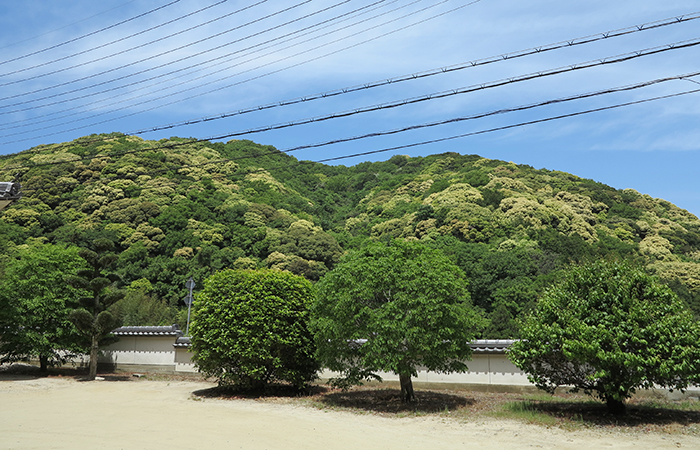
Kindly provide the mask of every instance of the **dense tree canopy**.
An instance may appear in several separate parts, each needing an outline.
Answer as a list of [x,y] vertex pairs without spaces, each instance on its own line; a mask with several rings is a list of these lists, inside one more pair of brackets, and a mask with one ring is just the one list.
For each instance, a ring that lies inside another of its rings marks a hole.
[[206,279],[203,291],[197,295],[191,328],[193,359],[200,371],[219,380],[219,384],[258,389],[274,382],[285,382],[301,389],[317,377],[318,366],[314,358],[314,348],[312,336],[308,328],[308,309],[313,297],[312,287],[309,281],[285,271],[273,270],[223,270]]
[[385,161],[360,163],[354,166],[328,165],[308,162],[251,141],[195,142],[178,137],[154,142],[113,132],[59,144],[46,145],[0,159],[0,178],[22,180],[23,199],[0,212],[0,262],[17,247],[38,238],[53,244],[87,246],[98,237],[110,237],[119,257],[114,267],[126,286],[146,278],[153,288],[147,295],[153,307],[134,313],[135,300],[121,304],[120,311],[147,326],[181,314],[184,284],[191,276],[198,283],[223,268],[285,269],[315,282],[332,270],[344,253],[359,249],[369,241],[390,242],[394,238],[417,239],[449,256],[467,275],[472,302],[485,311],[492,324],[483,337],[518,337],[518,320],[534,305],[538,294],[568,263],[609,256],[634,260],[669,284],[700,318],[700,219],[667,202],[629,189],[620,190],[566,173],[456,153],[416,157],[396,155]]
[[471,358],[470,340],[479,334],[481,322],[472,308],[463,273],[443,255],[417,242],[395,240],[388,244],[371,244],[345,258],[337,267],[319,282],[317,299],[312,311],[312,327],[316,335],[317,354],[322,365],[341,374],[335,382],[342,386],[357,383],[364,379],[379,379],[378,371],[392,372],[400,376],[403,401],[414,400],[411,377],[416,376],[419,366],[438,372],[459,372],[467,370],[464,360]]
[[74,274],[85,267],[85,263],[78,255],[77,247],[67,247],[36,242],[32,245],[19,248],[14,256],[7,262],[0,283],[0,362],[14,361],[34,357],[39,358],[41,370],[45,371],[49,366],[62,364],[68,358],[84,349],[79,343],[79,336],[69,320],[69,314],[77,306],[81,292],[69,286],[63,278],[67,275]]
[[700,328],[684,305],[671,290],[640,269],[626,263],[602,261],[571,268],[563,282],[547,290],[534,311],[527,319],[521,331],[522,339],[513,344],[509,354],[512,361],[528,374],[528,378],[540,388],[552,392],[559,386],[567,385],[591,395],[595,394],[607,403],[609,411],[616,414],[624,413],[624,401],[640,388],[664,387],[671,389],[683,389],[700,379]]

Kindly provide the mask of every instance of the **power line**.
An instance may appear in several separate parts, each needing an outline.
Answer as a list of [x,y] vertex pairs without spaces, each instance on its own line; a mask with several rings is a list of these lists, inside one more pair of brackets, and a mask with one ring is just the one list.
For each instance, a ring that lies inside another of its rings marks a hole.
[[[251,107],[234,112],[220,114],[149,128],[127,133],[128,134],[140,134],[226,118],[257,111],[306,102],[397,83],[466,69],[479,66],[554,50],[597,41],[686,22],[700,18],[700,12],[683,15],[651,22],[567,40],[476,60],[426,71],[358,85],[273,103]],[[114,111],[110,111],[102,114],[107,114]],[[26,108],[21,111],[34,108]],[[179,91],[173,95],[184,91]]]
[[[195,45],[245,27],[272,17],[309,3],[314,0],[305,0],[297,4],[235,27],[180,46],[145,58],[95,73],[58,84],[37,89],[27,92],[4,97],[0,99],[2,101],[61,87],[109,73],[166,55]],[[0,84],[1,87],[58,73],[97,61],[98,59],[92,61],[42,74],[24,79]],[[261,0],[253,5],[242,8],[235,12],[240,12],[267,1],[268,0]],[[197,55],[212,51],[220,47],[217,47],[201,52]],[[177,62],[183,59],[187,59],[196,55],[193,55],[186,58],[182,58],[171,63]],[[341,3],[345,3],[351,0],[345,0]],[[224,45],[230,45],[230,43]]]
[[620,29],[546,45],[458,64],[407,75],[372,82],[339,89],[252,107],[236,111],[198,118],[134,131],[126,134],[140,134],[221,119],[258,111],[307,102],[388,85],[428,77],[507,60],[549,51],[621,36],[636,32],[649,30],[669,25],[681,23],[700,18],[700,12]]
[[[699,16],[695,13],[690,15],[678,16],[671,21],[667,20],[654,22],[650,24],[643,25],[632,27],[638,30],[643,30],[665,25],[664,22],[673,23],[680,23],[689,20],[693,20]],[[520,56],[519,53],[523,53],[523,51],[501,55],[497,60],[505,60]],[[597,39],[605,39],[612,36],[616,33],[614,31],[591,36]],[[586,39],[584,38],[580,38],[572,40],[564,41],[567,46],[577,45]],[[546,47],[554,47],[554,43],[549,46],[542,46],[531,49],[538,53],[542,51],[551,50]],[[451,67],[441,69],[441,71],[446,71],[455,66],[449,66]],[[632,32],[631,27],[621,30]],[[358,86],[358,88],[363,88],[370,84]],[[479,61],[475,61],[469,64],[476,65]],[[81,140],[89,144],[90,140]],[[478,60],[485,63],[488,59],[484,60]],[[414,78],[419,75],[412,75],[411,78]],[[387,81],[389,82],[393,82],[393,78]],[[96,141],[96,139],[92,139],[92,143]],[[278,106],[284,106],[282,103]]]
[[[115,82],[161,68],[199,56],[240,42],[304,19],[325,10],[331,8],[326,8],[290,21],[224,44],[190,55],[155,66],[131,73],[109,80],[100,82],[95,84],[42,97],[4,105],[0,105],[0,109],[5,108],[22,105],[52,98],[58,97]],[[147,58],[140,61],[101,72],[101,73],[57,85],[36,90],[29,93],[15,95],[8,97],[0,98],[0,101],[23,96],[27,94],[34,93],[58,87],[106,73],[144,61],[152,58]],[[266,18],[264,17],[238,27],[239,28],[255,23]],[[26,108],[2,113],[3,114],[28,110],[34,108]],[[335,7],[349,0],[346,0],[331,7]],[[450,0],[442,0],[438,5]],[[418,2],[423,0],[415,0],[411,4]],[[155,56],[162,56],[166,52]],[[48,106],[55,103],[50,104],[41,106]],[[307,0],[305,3],[313,0]]]
[[[639,50],[620,55],[603,58],[548,70],[508,78],[499,80],[415,97],[338,112],[320,116],[233,132],[222,136],[203,138],[205,140],[214,140],[225,139],[262,132],[277,130],[335,119],[400,107],[413,104],[499,87],[510,84],[517,83],[590,68],[594,67],[614,64],[642,57],[679,49],[688,48],[700,45],[700,38],[683,41],[656,47]],[[6,145],[36,138],[35,137],[0,143],[0,145]],[[73,131],[84,127],[77,127],[66,131]],[[86,126],[94,126],[95,123]]]
[[[132,116],[197,97],[239,85],[308,63],[381,38],[420,24],[481,1],[482,0],[474,0],[471,2],[453,9],[427,18],[369,39],[326,54],[257,76],[209,91],[143,110],[124,115],[114,118],[90,124],[61,131],[62,132],[69,132]],[[276,61],[265,63],[255,68],[244,71],[239,74],[265,67],[274,63],[293,58],[301,55],[338,42],[348,38],[346,37],[334,41],[328,42],[311,49],[303,51]],[[382,26],[436,6],[440,4],[445,3],[450,0],[444,0],[436,4],[411,13],[399,18],[388,21],[383,24],[371,27],[363,32]],[[44,135],[38,136],[7,142],[0,144],[3,145],[51,136],[58,133],[51,133]],[[176,94],[201,87],[203,85],[177,92]],[[175,94],[170,94],[155,98],[156,100],[170,96]],[[119,110],[135,106],[131,106],[119,108]],[[210,82],[206,84],[214,83]]]
[[86,21],[107,13],[125,6],[132,3],[137,0],[131,0],[124,3],[118,5],[109,9],[75,21],[54,29],[35,35],[31,37],[2,46],[0,50],[18,45],[38,38],[61,30],[67,28],[73,27],[73,26]]
[[336,113],[304,119],[249,129],[228,134],[227,138],[281,129],[351,116],[364,113],[390,109],[417,103],[459,95],[521,82],[599,66],[618,63],[667,51],[700,45],[700,38],[680,42],[668,45],[628,53],[621,55],[575,64],[546,71],[542,71],[480,84],[438,92],[416,97],[403,99],[391,102],[363,107]]
[[[171,24],[220,5],[229,0],[221,0],[213,4],[146,29],[94,47],[49,61],[0,74],[0,77],[12,75],[58,62],[95,51],[96,50],[121,42]],[[135,50],[186,32],[204,26],[232,15],[238,12],[239,11],[224,15],[173,34],[109,55],[87,62],[75,65],[65,70],[79,67],[103,60]],[[15,83],[26,81],[33,78],[28,78],[21,80],[17,80],[13,82]],[[257,6],[259,3],[251,6]]]
[[[511,129],[574,117],[592,113],[605,111],[669,98],[700,92],[700,88],[688,91],[619,104],[561,115],[503,126],[472,132],[440,138],[409,144],[376,150],[358,153],[319,160],[314,162],[321,163],[386,152],[405,149],[457,139]],[[286,151],[293,151],[298,148],[294,148]]]
[[[311,163],[318,164],[358,157],[401,150],[484,134],[512,129],[569,118],[599,112],[661,100],[700,92],[700,88],[692,90],[634,101],[580,111],[502,126],[466,133],[439,138],[363,152],[344,155],[312,161],[297,161],[301,163]],[[186,165],[178,165],[177,170],[201,167],[257,157],[277,155],[281,153],[289,153],[300,149],[300,146],[288,149],[259,154],[252,156],[245,156],[208,161],[206,163]],[[288,168],[288,163],[283,167],[261,168],[250,172],[240,173],[246,175],[257,172]],[[175,167],[148,173],[168,172],[176,169]],[[64,161],[56,164],[64,164],[71,161]],[[105,155],[101,157],[109,157],[114,155]],[[51,187],[61,187],[55,184]],[[152,147],[146,150],[154,150]],[[94,159],[101,156],[93,156]],[[27,191],[33,191],[30,187]],[[65,186],[75,186],[71,184]]]
[[[378,1],[351,11],[289,33],[268,40],[231,53],[213,58],[204,64],[227,58],[233,55],[260,47],[265,50],[280,44],[266,45],[279,40],[299,33],[299,36],[288,39],[291,40],[313,33],[313,31],[307,31],[316,28],[323,29],[331,26],[327,23],[338,20],[341,22],[348,20],[356,13],[355,17],[362,15],[379,8],[377,5],[387,2],[387,0],[378,0]],[[46,104],[29,107],[11,111],[0,112],[1,115],[32,110],[69,102],[137,85],[190,69],[195,68],[190,74],[204,70],[203,64],[193,64],[183,68],[179,68],[166,73],[157,75],[144,79],[135,81],[127,84],[106,89],[97,92],[93,92],[69,99],[61,100]],[[142,97],[142,95],[138,95],[127,99],[123,99],[118,102],[85,110],[65,116],[67,117],[85,112],[112,106]],[[244,63],[233,65],[206,75],[180,83],[168,85],[171,87],[191,82],[231,68]],[[174,77],[160,82],[151,84],[137,89],[131,92],[148,89],[178,78]],[[12,124],[28,122],[40,123],[48,121],[59,120],[55,118],[40,122],[34,122],[33,118],[23,119],[18,121],[6,122],[7,125]],[[423,0],[416,0],[408,4],[395,9],[375,16],[368,19],[369,20],[382,16]],[[49,113],[37,117],[46,117],[75,109],[82,108],[82,104],[59,112]],[[316,39],[322,38],[340,30],[333,30],[333,31],[302,42],[303,43]],[[86,87],[44,98],[49,98],[87,89]],[[98,103],[121,97],[117,95],[97,102]],[[229,59],[214,64],[210,66],[219,65],[232,61]],[[1,129],[17,128],[19,126],[6,126],[0,128]],[[345,29],[357,25],[356,22],[340,29]],[[254,52],[250,52],[243,56],[249,56],[256,53],[259,49]],[[387,5],[397,2],[399,0],[390,0]],[[22,104],[36,101],[42,99],[36,99],[28,102],[22,102]],[[74,122],[68,122],[57,125],[58,126]],[[107,114],[114,111],[109,111],[102,114]],[[284,50],[293,46],[289,46],[282,49]],[[270,54],[259,56],[261,58]]]
[[173,0],[171,2],[138,15],[86,34],[77,37],[61,43],[17,57],[6,60],[0,62],[0,65],[6,64],[54,49],[77,41],[97,34],[135,20],[173,5],[179,2],[181,0]]
[[[402,128],[337,139],[311,144],[302,145],[283,150],[277,150],[256,156],[265,156],[327,146],[342,143],[421,129],[476,119],[513,112],[533,109],[545,106],[621,92],[630,91],[658,84],[676,80],[686,80],[700,75],[700,71],[686,74],[656,79],[644,82],[612,88],[524,105],[475,114],[468,116],[454,118],[442,121],[420,124]],[[23,166],[5,167],[4,170],[11,171],[36,167],[55,165],[78,161],[104,157],[108,158],[150,151],[156,151],[229,138],[230,134],[206,139],[198,139],[184,140],[180,142],[171,142],[156,146],[109,154],[84,156],[70,161],[58,161],[35,164],[31,166]],[[523,123],[519,125],[510,125],[456,136],[425,141],[431,143],[495,131],[532,124],[539,123],[627,106],[645,103],[656,100],[670,98],[700,91],[697,89],[680,93],[661,96],[578,112]],[[387,150],[373,151],[366,154],[370,154],[425,144],[419,143],[405,146],[393,147]],[[224,161],[230,162],[250,158],[249,156],[229,158]],[[319,161],[323,162],[342,158],[343,157]],[[365,154],[357,154],[346,157],[361,156]],[[73,143],[70,145],[80,145],[80,143]]]

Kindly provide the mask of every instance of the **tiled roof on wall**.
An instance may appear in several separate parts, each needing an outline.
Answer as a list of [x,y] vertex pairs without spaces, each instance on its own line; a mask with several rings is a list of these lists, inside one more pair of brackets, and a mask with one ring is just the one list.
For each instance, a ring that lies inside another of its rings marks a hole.
[[[487,339],[485,340],[476,340],[470,343],[473,353],[504,353],[507,349],[515,340],[495,339]],[[174,347],[186,348],[191,346],[191,341],[189,336],[179,336],[174,344]]]
[[191,346],[191,341],[189,336],[179,336],[173,345],[174,347],[187,348]]
[[115,329],[112,333],[116,336],[182,336],[183,333],[177,324],[169,326],[126,326]]
[[474,353],[505,353],[505,352],[511,344],[515,342],[514,340],[500,339],[479,339],[481,340],[476,340],[470,343],[471,348]]

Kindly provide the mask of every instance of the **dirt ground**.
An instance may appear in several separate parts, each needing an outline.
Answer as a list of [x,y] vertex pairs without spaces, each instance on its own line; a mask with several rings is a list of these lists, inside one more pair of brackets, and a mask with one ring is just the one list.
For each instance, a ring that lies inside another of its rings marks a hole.
[[286,449],[446,449],[477,448],[481,450],[500,449],[572,449],[593,448],[624,449],[700,449],[700,437],[670,434],[590,430],[569,431],[511,421],[491,420],[459,421],[439,416],[391,418],[375,414],[360,414],[244,399],[228,400],[197,396],[192,393],[213,387],[211,383],[187,381],[105,381],[82,382],[70,377],[58,378],[37,378],[19,375],[1,375],[0,380],[0,449]]

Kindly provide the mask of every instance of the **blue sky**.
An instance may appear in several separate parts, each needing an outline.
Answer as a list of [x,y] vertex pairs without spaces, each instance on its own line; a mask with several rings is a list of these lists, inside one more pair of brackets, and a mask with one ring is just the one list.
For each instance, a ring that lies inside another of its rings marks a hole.
[[[397,0],[141,0],[65,1],[27,0],[23,2],[0,2],[0,154],[15,153],[41,144],[67,141],[84,135],[114,131],[133,133],[174,123],[175,127],[141,134],[146,140],[175,136],[207,138],[480,85],[682,42],[693,43],[700,39],[700,19],[502,61],[400,83],[184,126],[183,122],[418,73],[520,51],[699,12],[697,1],[633,1]],[[394,154],[418,156],[452,151],[561,171],[668,200],[700,216],[700,186],[696,175],[700,162],[700,93],[691,93],[614,109],[337,161],[348,166],[364,160],[386,160]],[[440,121],[699,72],[700,45],[500,86],[343,118],[239,136],[281,149]],[[651,86],[455,123],[292,152],[298,159],[317,160],[402,146],[700,89],[699,77],[658,83]]]

